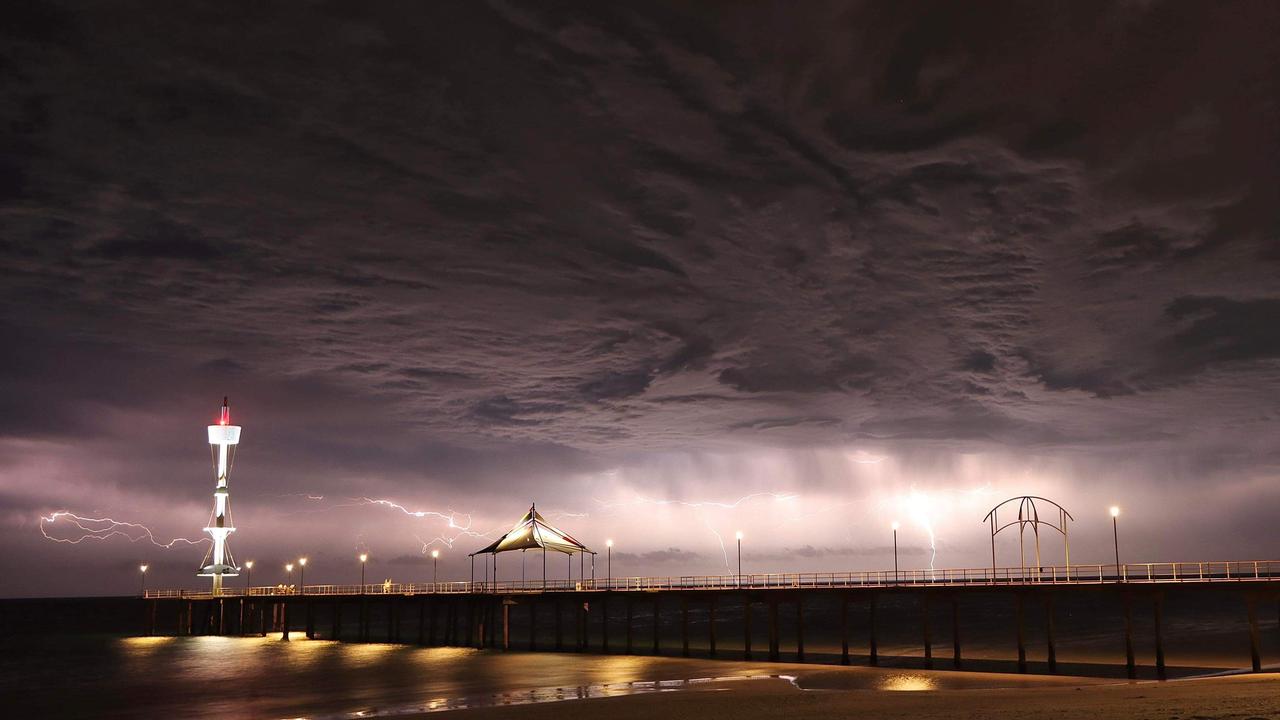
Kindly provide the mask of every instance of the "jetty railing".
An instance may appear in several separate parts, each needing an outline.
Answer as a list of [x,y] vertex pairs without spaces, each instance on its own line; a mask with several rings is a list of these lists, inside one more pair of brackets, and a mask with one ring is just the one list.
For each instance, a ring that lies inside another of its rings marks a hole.
[[[866,588],[870,587],[1079,585],[1117,583],[1194,583],[1268,581],[1280,580],[1280,561],[1201,561],[1027,567],[887,570],[795,573],[756,573],[737,575],[693,575],[644,577],[591,578],[572,580],[556,579],[406,583],[338,584],[256,586],[245,588],[225,587],[219,597],[245,597],[291,595],[330,596],[448,594],[507,594],[557,592],[649,592],[667,590],[754,590]],[[177,589],[146,589],[145,598],[213,598],[212,592]]]

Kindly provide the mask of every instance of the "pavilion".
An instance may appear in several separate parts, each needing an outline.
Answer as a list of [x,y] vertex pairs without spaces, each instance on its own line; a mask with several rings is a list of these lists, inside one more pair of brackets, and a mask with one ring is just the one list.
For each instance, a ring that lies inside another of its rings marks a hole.
[[576,553],[580,559],[579,583],[586,579],[585,556],[589,554],[592,558],[590,579],[594,584],[594,561],[596,553],[562,530],[550,524],[536,509],[536,504],[531,504],[530,508],[515,526],[500,538],[484,548],[471,553],[471,582],[475,584],[475,571],[474,562],[477,555],[491,555],[493,581],[496,585],[497,577],[496,560],[499,553],[517,551],[524,552],[531,549],[542,549],[542,588],[547,587],[546,554],[548,550],[565,554],[568,558],[569,582],[572,583],[572,558]]

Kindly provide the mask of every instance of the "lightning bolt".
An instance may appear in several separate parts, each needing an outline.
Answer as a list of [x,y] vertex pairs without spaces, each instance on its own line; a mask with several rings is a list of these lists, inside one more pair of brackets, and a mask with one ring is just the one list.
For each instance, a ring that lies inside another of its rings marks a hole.
[[715,537],[721,549],[725,565],[727,571],[731,571],[731,569],[727,552],[722,536],[710,523],[710,522],[704,519],[704,523],[707,528]]
[[[109,518],[95,518],[80,516],[69,511],[59,510],[47,516],[40,516],[39,521],[39,528],[45,538],[52,541],[69,544],[78,544],[87,540],[103,541],[115,536],[123,536],[131,542],[146,540],[163,549],[170,549],[178,544],[197,545],[210,541],[210,538],[199,538],[194,540],[180,537],[164,542],[159,541],[150,529],[142,524],[116,520]],[[57,537],[46,531],[46,525],[61,523],[74,526],[81,534],[77,537]]]

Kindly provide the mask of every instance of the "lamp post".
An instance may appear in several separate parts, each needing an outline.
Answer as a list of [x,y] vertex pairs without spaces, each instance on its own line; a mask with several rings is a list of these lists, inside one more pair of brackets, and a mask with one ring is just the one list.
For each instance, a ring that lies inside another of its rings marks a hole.
[[301,557],[298,562],[300,566],[300,588],[301,594],[306,594],[305,585],[305,568],[307,564],[307,557]]
[[900,526],[897,521],[893,521],[891,525],[893,536],[894,560],[894,580],[895,584],[899,582],[898,544],[897,539],[897,532]]
[[251,573],[254,563],[251,559],[245,562],[245,566],[247,571],[245,584],[246,596],[249,594],[251,583]]
[[435,590],[435,586],[438,581],[438,565],[439,549],[433,549],[431,554],[433,561],[433,591]]
[[738,564],[737,579],[737,585],[741,588],[742,576],[742,543],[743,535],[742,531],[737,531],[735,534],[737,546],[737,560]]
[[613,542],[612,539],[606,539],[607,557],[607,578],[606,589],[612,589],[611,555]]
[[1117,582],[1122,580],[1122,572],[1119,555],[1118,546],[1118,516],[1120,513],[1120,508],[1117,506],[1111,506],[1110,512],[1113,522],[1113,539],[1115,554],[1115,561]]
[[146,573],[150,565],[145,564],[141,564],[139,567],[141,579],[141,584],[140,595],[145,596],[145,589]]
[[292,573],[294,565],[293,563],[288,563],[285,567],[288,577],[286,588],[286,592],[291,594],[293,590],[292,581]]
[[365,594],[365,574],[366,564],[368,557],[368,553],[360,553],[359,558],[361,565],[361,571],[360,594]]

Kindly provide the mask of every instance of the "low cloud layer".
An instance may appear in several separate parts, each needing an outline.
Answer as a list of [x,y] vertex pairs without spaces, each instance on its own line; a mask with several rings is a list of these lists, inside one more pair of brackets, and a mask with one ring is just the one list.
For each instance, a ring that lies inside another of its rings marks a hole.
[[[0,332],[0,536],[26,553],[5,558],[0,593],[61,592],[70,586],[40,566],[62,563],[116,591],[134,587],[108,564],[159,550],[118,538],[71,546],[45,540],[36,518],[60,509],[198,532],[210,491],[201,433],[225,393],[247,434],[232,482],[241,549],[255,554],[330,553],[336,565],[363,546],[397,562],[469,531],[501,532],[534,500],[557,507],[566,526],[593,543],[631,531],[627,572],[723,569],[719,535],[760,521],[755,503],[723,508],[751,492],[798,493],[800,504],[858,504],[856,533],[829,518],[792,538],[766,536],[755,557],[842,567],[884,557],[877,503],[918,492],[1059,490],[1068,500],[1183,498],[1165,512],[1191,518],[1195,500],[1217,489],[1234,536],[1219,551],[1248,556],[1270,553],[1258,497],[1274,498],[1280,469],[1280,230],[1272,6],[1159,3],[914,7],[838,2],[717,9],[681,3],[560,9],[495,1],[455,6],[231,10],[218,3],[158,7],[26,3],[0,31]],[[644,536],[645,519],[611,512],[641,497],[664,531]],[[458,517],[417,516],[360,499],[382,499]],[[954,561],[982,563],[980,526],[972,552]]]

